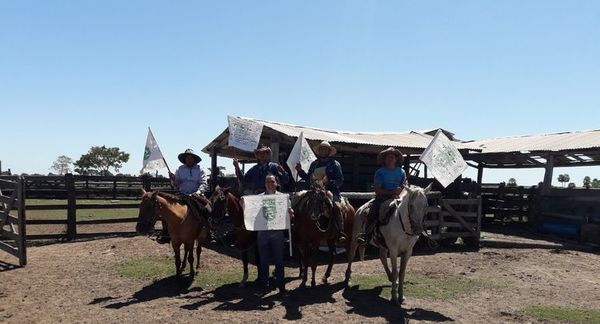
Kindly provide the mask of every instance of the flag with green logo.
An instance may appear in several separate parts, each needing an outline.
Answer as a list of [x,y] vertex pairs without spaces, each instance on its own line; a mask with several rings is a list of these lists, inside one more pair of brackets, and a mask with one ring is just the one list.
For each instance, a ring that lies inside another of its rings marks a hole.
[[142,174],[150,172],[156,170],[161,169],[167,167],[163,156],[154,137],[150,128],[148,128],[148,133],[144,152],[143,161],[143,166],[141,172]]

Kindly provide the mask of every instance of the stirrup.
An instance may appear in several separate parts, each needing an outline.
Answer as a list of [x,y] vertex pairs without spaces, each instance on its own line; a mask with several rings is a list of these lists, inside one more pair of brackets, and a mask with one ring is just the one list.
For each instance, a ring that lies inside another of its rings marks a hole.
[[160,244],[165,244],[170,242],[171,240],[169,236],[160,236],[155,240]]

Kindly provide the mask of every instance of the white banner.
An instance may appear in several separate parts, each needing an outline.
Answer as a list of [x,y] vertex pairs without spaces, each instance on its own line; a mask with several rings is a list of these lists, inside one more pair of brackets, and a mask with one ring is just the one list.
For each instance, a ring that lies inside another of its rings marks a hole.
[[228,145],[234,147],[238,148],[244,151],[253,152],[257,147],[261,136],[263,125],[259,123],[233,116],[228,116],[228,125],[229,134]]
[[281,230],[290,228],[290,219],[288,215],[289,203],[289,196],[286,194],[272,194],[270,195],[247,195],[243,197],[244,205],[244,219],[246,229],[250,231],[275,230]]
[[156,170],[166,167],[166,164],[163,156],[153,135],[149,127],[144,153],[143,160],[143,166],[141,172],[142,174]]
[[303,132],[301,132],[291,151],[286,163],[289,167],[292,174],[293,179],[297,180],[297,172],[295,168],[296,164],[300,163],[304,171],[308,172],[310,165],[316,158],[316,157],[305,138],[304,137]]
[[445,135],[441,130],[438,130],[432,141],[422,154],[420,159],[428,168],[429,172],[445,187],[446,187],[455,180],[458,176],[462,174],[467,167],[467,165],[457,148],[453,144]]

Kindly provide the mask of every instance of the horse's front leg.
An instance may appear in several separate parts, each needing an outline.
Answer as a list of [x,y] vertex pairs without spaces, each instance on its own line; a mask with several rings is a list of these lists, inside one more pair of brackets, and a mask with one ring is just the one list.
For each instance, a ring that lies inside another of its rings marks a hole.
[[400,304],[398,298],[398,275],[397,256],[395,251],[390,251],[390,259],[392,271],[391,278],[392,276],[391,284],[392,282],[391,297],[391,302],[395,304],[395,305],[399,305]]
[[399,296],[399,302],[402,303],[405,299],[403,293],[403,285],[405,278],[406,271],[407,265],[409,259],[412,254],[412,248],[411,250],[406,252],[402,255],[401,260],[399,276],[399,288],[398,292]]
[[355,235],[353,234],[347,249],[347,268],[345,274],[345,279],[344,281],[346,285],[347,286],[351,285],[351,273],[352,273],[351,269],[353,261],[354,260],[357,246],[356,239]]
[[[195,240],[191,240],[191,242],[185,243],[184,247],[185,249],[185,253],[188,257],[187,261],[189,262],[190,268],[190,275],[192,278],[195,274],[194,267],[193,268],[194,260],[194,252],[193,254],[194,244]],[[185,258],[183,264],[184,264],[183,268],[184,268],[185,268],[185,262]],[[184,270],[182,268],[182,273],[183,271]]]
[[311,281],[311,287],[316,287],[316,281],[315,279],[317,264],[318,248],[320,244],[320,240],[316,242],[312,242],[311,246],[310,247],[310,264],[312,272]]
[[308,275],[308,269],[310,257],[310,247],[309,243],[305,242],[302,242],[301,252],[302,264],[303,271],[302,272],[302,278],[301,282],[300,287],[305,288],[306,286],[307,279]]
[[180,248],[181,244],[178,242],[176,243],[172,241],[172,246],[174,251],[175,257],[176,273],[177,277],[180,277],[181,275],[181,261]]
[[387,260],[388,258],[388,250],[383,248],[380,248],[379,250],[379,254],[380,260],[383,266],[389,281],[393,283],[392,274],[389,268]]
[[196,257],[196,270],[198,270],[200,266],[200,258],[202,251],[202,245],[206,238],[208,234],[208,228],[206,225],[201,232],[200,236],[197,240]]
[[328,282],[328,278],[330,277],[333,265],[334,259],[334,257],[336,253],[336,248],[334,240],[328,240],[327,242],[329,253],[329,263],[323,278],[322,279],[322,283],[327,284]]
[[248,272],[249,274],[248,267],[249,261],[248,256],[248,252],[249,251],[245,250],[241,252],[243,265],[243,277],[240,283],[239,282],[239,287],[245,287],[248,277]]

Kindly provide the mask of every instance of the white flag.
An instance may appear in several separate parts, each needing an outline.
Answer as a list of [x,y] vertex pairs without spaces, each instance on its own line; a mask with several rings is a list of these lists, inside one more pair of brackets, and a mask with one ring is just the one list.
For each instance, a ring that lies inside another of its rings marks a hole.
[[467,165],[457,148],[452,143],[444,134],[441,130],[438,130],[432,141],[422,154],[420,160],[425,163],[432,175],[445,187],[446,187],[455,180],[458,176],[462,174],[467,167]]
[[275,230],[290,229],[290,219],[288,215],[289,203],[289,196],[286,194],[272,194],[270,195],[247,195],[243,197],[244,203],[244,220],[246,229],[250,231]]
[[304,171],[308,172],[310,165],[316,158],[313,152],[308,143],[304,137],[303,132],[301,132],[291,151],[289,156],[286,162],[289,167],[292,174],[293,179],[297,179],[297,172],[295,168],[296,164],[300,163]]
[[242,150],[251,152],[257,148],[262,132],[263,125],[253,121],[232,116],[228,116],[228,124],[229,134],[228,145]]
[[144,153],[143,160],[143,166],[141,172],[142,174],[146,173],[166,167],[166,164],[163,156],[153,135],[149,127]]

